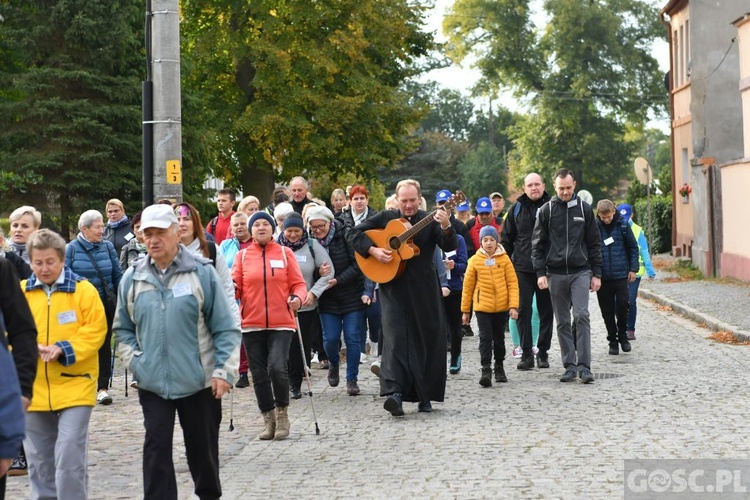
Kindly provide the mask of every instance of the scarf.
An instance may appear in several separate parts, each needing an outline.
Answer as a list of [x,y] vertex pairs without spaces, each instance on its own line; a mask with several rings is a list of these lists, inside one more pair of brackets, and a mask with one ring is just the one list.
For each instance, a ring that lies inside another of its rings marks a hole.
[[327,250],[329,245],[333,238],[335,231],[335,225],[333,221],[331,221],[330,225],[330,229],[328,234],[325,238],[321,239],[318,239],[318,242]]
[[110,229],[115,230],[121,227],[130,222],[130,218],[126,215],[122,215],[124,216],[119,220],[117,222],[113,222],[108,220],[107,225]]
[[303,231],[302,237],[298,241],[293,243],[288,240],[285,236],[283,232],[280,233],[278,239],[278,243],[289,248],[294,252],[295,252],[306,245],[309,238],[307,233]]
[[28,262],[27,258],[26,249],[26,244],[22,244],[16,243],[12,241],[9,241],[12,250],[27,261]]
[[367,216],[369,211],[369,207],[365,207],[365,210],[361,213],[362,214],[356,215],[353,210],[351,212],[355,226],[356,225],[360,223],[365,220]]

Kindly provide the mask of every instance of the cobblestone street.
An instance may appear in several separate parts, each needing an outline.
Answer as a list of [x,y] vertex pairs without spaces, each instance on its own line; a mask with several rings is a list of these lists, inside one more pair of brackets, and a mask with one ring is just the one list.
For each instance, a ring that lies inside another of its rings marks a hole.
[[[555,336],[550,354],[551,370],[516,371],[516,360],[509,356],[505,364],[509,382],[484,389],[479,386],[478,337],[464,338],[463,371],[449,378],[445,404],[434,404],[433,414],[417,413],[416,404],[405,404],[406,417],[395,419],[383,410],[376,377],[369,370],[370,357],[360,370],[361,396],[347,397],[344,386],[328,387],[324,372],[313,366],[314,401],[321,434],[316,436],[309,398],[293,401],[289,411],[292,422],[290,439],[278,442],[255,440],[262,423],[251,388],[235,390],[233,410],[234,431],[229,432],[231,399],[224,398],[224,420],[221,427],[222,480],[225,498],[427,498],[622,498],[624,458],[747,458],[750,454],[748,387],[750,383],[750,347],[720,344],[707,339],[709,331],[651,302],[640,300],[637,334],[632,353],[608,356],[605,330],[593,293],[591,299],[593,367],[596,380],[592,385],[559,383],[562,368]],[[124,381],[121,370],[115,378],[114,405],[96,408],[91,422],[89,455],[90,495],[92,499],[137,498],[142,496],[141,477],[142,416],[135,392],[124,398]],[[174,439],[180,498],[192,498],[192,483],[184,457],[179,425]],[[29,491],[26,477],[8,479],[7,498],[27,498]]]

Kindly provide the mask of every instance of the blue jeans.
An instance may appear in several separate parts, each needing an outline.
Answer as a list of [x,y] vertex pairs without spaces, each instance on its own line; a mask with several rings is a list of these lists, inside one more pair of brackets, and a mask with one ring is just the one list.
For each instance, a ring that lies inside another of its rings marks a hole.
[[637,312],[637,306],[636,304],[641,277],[637,277],[634,281],[628,284],[628,302],[629,306],[627,320],[627,331],[635,331],[635,327]]
[[341,345],[340,341],[342,328],[344,333],[344,340],[346,345],[347,367],[346,381],[357,381],[360,355],[360,341],[364,309],[344,314],[320,313],[321,324],[323,331],[323,341],[325,350],[331,365],[336,368],[339,364],[339,353]]
[[382,316],[380,300],[377,300],[363,310],[362,319],[362,324],[360,332],[361,353],[365,353],[368,333],[367,326],[369,322],[369,337],[371,342],[378,342],[379,336],[379,332],[382,327]]

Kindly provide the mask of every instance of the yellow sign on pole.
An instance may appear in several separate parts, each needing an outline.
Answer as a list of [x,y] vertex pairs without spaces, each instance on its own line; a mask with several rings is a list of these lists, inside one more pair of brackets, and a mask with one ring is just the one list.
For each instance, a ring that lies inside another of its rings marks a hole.
[[181,169],[179,160],[169,160],[166,162],[167,184],[181,184]]

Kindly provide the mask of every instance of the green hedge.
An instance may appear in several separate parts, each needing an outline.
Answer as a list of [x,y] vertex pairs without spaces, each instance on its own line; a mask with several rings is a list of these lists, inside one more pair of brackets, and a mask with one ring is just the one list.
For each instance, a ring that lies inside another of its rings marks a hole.
[[671,196],[653,196],[651,200],[651,221],[652,231],[648,231],[647,222],[648,204],[647,199],[640,199],[635,202],[634,209],[634,221],[638,223],[642,227],[647,237],[651,253],[662,253],[671,251],[672,223],[672,201]]

